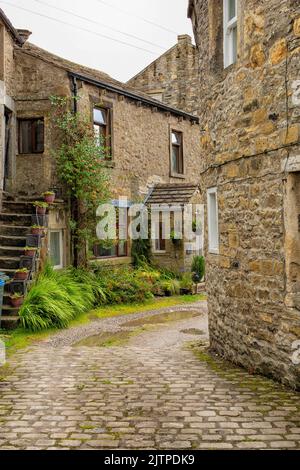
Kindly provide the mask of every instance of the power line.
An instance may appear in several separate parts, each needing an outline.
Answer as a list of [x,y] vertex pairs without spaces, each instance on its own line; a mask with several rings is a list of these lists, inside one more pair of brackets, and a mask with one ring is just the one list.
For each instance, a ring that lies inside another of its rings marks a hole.
[[142,17],[129,12],[121,8],[110,4],[103,0],[95,0],[98,2],[108,7],[119,11],[128,16],[131,16],[135,18],[145,22],[151,25],[161,29],[170,33],[178,35],[178,32],[175,31],[165,27],[152,21],[147,19],[147,18]]
[[30,13],[40,17],[46,18],[52,21],[65,25],[70,26],[74,28],[88,33],[123,45],[149,53],[155,56],[157,56],[157,52],[151,51],[147,49],[137,46],[131,44],[124,41],[118,40],[113,38],[82,27],[54,18],[44,14],[38,13],[29,9],[15,5],[11,3],[4,1],[1,0],[1,3],[5,4],[10,6]]
[[162,47],[162,46],[146,40],[132,34],[128,33],[122,31],[107,25],[103,23],[98,22],[86,17],[77,14],[71,11],[58,7],[52,5],[48,3],[41,0],[33,0],[36,2],[40,4],[68,14],[74,17],[85,20],[86,21],[94,24],[98,26],[104,27],[118,33],[122,34],[126,36],[137,40],[156,47],[163,50],[166,49]]

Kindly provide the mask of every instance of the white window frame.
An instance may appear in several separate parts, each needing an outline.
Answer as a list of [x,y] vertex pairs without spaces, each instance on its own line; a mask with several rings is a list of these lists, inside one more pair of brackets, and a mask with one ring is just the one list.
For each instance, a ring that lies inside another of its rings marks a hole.
[[229,0],[223,0],[223,28],[224,42],[223,46],[224,64],[224,69],[233,64],[236,63],[237,57],[233,57],[233,29],[237,28],[238,20],[238,7],[237,0],[235,0],[236,16],[229,21]]
[[[218,209],[218,194],[217,189],[218,188],[214,187],[207,190],[207,208],[208,230],[208,249],[209,253],[215,254],[219,254],[219,232]],[[211,195],[215,195],[215,221],[212,220],[212,216],[211,209],[212,211],[211,199]],[[212,235],[215,233],[215,236]],[[214,242],[217,240],[217,243]]]
[[50,244],[51,234],[54,233],[59,233],[59,238],[60,256],[60,263],[59,265],[55,265],[54,264],[53,269],[57,270],[59,269],[63,269],[64,265],[63,239],[63,230],[59,229],[51,229],[53,230],[49,230],[49,256],[50,254]]

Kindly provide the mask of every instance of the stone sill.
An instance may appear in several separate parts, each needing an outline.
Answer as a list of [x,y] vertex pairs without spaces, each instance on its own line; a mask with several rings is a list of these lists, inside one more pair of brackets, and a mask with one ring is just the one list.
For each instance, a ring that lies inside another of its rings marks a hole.
[[127,256],[129,257],[111,258],[93,258],[90,260],[90,264],[95,263],[101,265],[113,266],[126,265],[132,264],[133,260],[132,261],[132,257]]
[[186,179],[186,175],[184,174],[170,173],[170,177],[173,178],[182,179]]

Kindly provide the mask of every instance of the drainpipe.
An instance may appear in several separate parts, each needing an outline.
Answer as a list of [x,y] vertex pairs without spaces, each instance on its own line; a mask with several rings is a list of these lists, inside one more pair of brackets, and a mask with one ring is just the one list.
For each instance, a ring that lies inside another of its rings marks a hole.
[[[72,81],[72,85],[71,88],[73,100],[73,113],[77,115],[78,109],[78,105],[77,101],[78,95],[78,91],[77,78],[73,76],[71,77]],[[76,221],[76,225],[78,223],[79,219],[79,207],[77,198],[71,196],[70,202],[72,219]],[[78,267],[78,254],[77,237],[75,232],[75,237],[73,232],[73,234],[72,246],[73,250],[73,263],[74,267]]]
[[75,115],[78,111],[77,99],[78,95],[78,91],[77,78],[73,76],[72,77],[72,86],[73,104],[73,111]]

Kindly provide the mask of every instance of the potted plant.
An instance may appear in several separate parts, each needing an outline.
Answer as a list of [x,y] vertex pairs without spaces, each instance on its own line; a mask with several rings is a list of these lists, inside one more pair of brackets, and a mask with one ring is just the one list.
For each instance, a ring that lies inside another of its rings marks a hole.
[[43,235],[45,231],[45,227],[37,225],[32,225],[31,228],[31,234],[34,235]]
[[29,275],[29,270],[26,268],[20,268],[15,271],[14,278],[16,280],[27,280]]
[[32,257],[32,259],[35,255],[37,251],[37,248],[35,247],[30,247],[26,246],[24,249],[24,252],[25,256]]
[[43,194],[44,199],[47,204],[52,204],[54,202],[55,198],[55,193],[51,191],[48,191],[44,193]]
[[180,294],[183,295],[188,295],[192,293],[193,289],[193,285],[192,274],[190,273],[185,273],[182,277],[180,284]]
[[40,201],[36,201],[32,204],[36,207],[36,211],[37,215],[45,215],[48,207],[48,203]]
[[14,308],[18,308],[19,307],[23,304],[24,300],[24,295],[23,295],[19,293],[15,293],[11,295],[10,296],[10,300],[11,304]]
[[203,256],[195,256],[192,263],[193,281],[196,283],[200,283],[203,279],[205,275],[205,260]]

